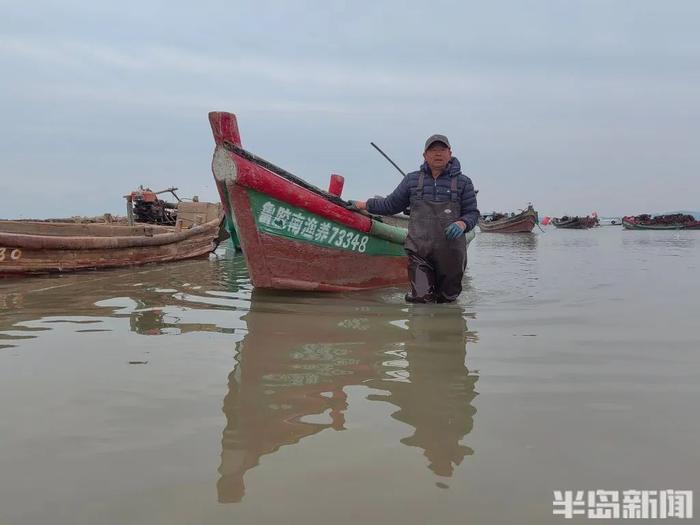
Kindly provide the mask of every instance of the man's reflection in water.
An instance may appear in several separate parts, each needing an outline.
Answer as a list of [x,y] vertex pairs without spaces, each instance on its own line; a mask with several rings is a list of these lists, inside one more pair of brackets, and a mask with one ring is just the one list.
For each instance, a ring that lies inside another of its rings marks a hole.
[[475,408],[470,404],[476,395],[475,386],[478,376],[469,373],[465,363],[467,341],[475,335],[468,333],[466,322],[460,310],[451,306],[440,308],[419,306],[412,309],[407,323],[406,338],[401,354],[405,357],[403,373],[371,383],[389,393],[372,395],[368,399],[388,402],[399,407],[392,417],[415,428],[412,435],[401,440],[405,445],[422,448],[429,462],[429,467],[436,475],[448,477],[452,475],[455,466],[460,464],[466,455],[473,455],[473,450],[460,442],[472,430]]
[[[221,503],[239,502],[245,494],[244,474],[259,464],[261,456],[274,453],[282,446],[296,443],[325,429],[343,430],[346,405],[344,386],[363,384],[389,392],[371,397],[400,407],[393,417],[416,428],[414,435],[401,441],[405,444],[422,448],[430,461],[430,468],[437,474],[447,477],[471,450],[459,443],[472,427],[475,376],[470,376],[464,365],[466,325],[459,308],[412,309],[410,320],[404,306],[378,307],[348,306],[336,313],[323,302],[286,304],[271,296],[254,294],[249,313],[244,316],[249,331],[238,346],[237,365],[229,376],[229,390],[222,407],[228,421],[223,433],[218,498]],[[395,381],[396,364],[387,360],[396,360],[397,350],[409,362]]]

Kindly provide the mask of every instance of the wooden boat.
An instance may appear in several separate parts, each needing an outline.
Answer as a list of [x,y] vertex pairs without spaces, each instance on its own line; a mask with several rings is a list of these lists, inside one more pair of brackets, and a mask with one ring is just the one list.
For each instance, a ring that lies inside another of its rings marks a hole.
[[167,262],[201,256],[215,249],[222,219],[221,210],[219,203],[193,202],[182,202],[177,205],[177,219],[175,225],[144,224],[140,223],[91,222],[83,223],[69,220],[25,221],[0,220],[0,276],[17,276],[33,274],[136,265],[157,262]]
[[582,217],[576,216],[572,217],[566,216],[559,218],[553,218],[551,222],[555,227],[565,229],[588,229],[596,226],[598,222],[597,217],[593,216]]
[[636,230],[700,230],[700,222],[693,215],[677,213],[675,214],[660,215],[654,216],[645,214],[634,216],[625,216],[622,220],[622,224],[625,229]]
[[537,213],[530,203],[526,209],[517,214],[496,214],[482,215],[479,221],[479,227],[482,232],[513,233],[531,232],[538,221]]
[[211,112],[209,118],[216,145],[212,165],[213,173],[226,215],[234,225],[246,260],[253,285],[261,288],[326,291],[350,291],[408,284],[406,256],[403,247],[407,232],[406,228],[389,224],[381,217],[359,212],[340,197],[344,181],[340,175],[332,175],[329,191],[322,190],[242,148],[240,135],[235,115],[223,112]]

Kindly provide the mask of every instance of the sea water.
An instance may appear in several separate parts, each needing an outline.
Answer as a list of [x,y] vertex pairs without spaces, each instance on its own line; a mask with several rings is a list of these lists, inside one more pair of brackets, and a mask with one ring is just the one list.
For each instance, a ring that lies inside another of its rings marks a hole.
[[553,491],[699,489],[700,471],[700,333],[700,232],[647,232],[610,227],[580,231],[548,229],[534,234],[479,234],[469,249],[469,265],[460,302],[450,305],[406,305],[402,288],[330,295],[253,290],[242,255],[221,250],[209,258],[162,265],[0,281],[0,523],[102,524],[455,523],[558,523],[564,519],[553,514]]

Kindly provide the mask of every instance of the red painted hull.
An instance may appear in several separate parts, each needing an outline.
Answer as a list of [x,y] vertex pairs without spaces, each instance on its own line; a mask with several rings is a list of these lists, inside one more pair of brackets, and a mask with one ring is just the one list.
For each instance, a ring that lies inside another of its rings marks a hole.
[[341,251],[296,241],[264,233],[257,229],[246,189],[230,181],[226,186],[234,212],[235,221],[253,285],[259,288],[324,291],[347,291],[403,285],[408,282],[406,256],[371,256]]
[[267,169],[224,148],[224,140],[240,146],[240,136],[234,115],[227,113],[210,113],[210,120],[217,145],[213,162],[213,170],[217,186],[225,211],[235,224],[253,285],[262,288],[338,292],[396,286],[408,284],[407,259],[400,249],[395,251],[402,255],[379,255],[332,248],[262,231],[251,198],[251,190],[283,204],[294,210],[301,210],[319,219],[328,221],[358,235],[371,236],[372,220],[365,215],[349,210],[287,180]]

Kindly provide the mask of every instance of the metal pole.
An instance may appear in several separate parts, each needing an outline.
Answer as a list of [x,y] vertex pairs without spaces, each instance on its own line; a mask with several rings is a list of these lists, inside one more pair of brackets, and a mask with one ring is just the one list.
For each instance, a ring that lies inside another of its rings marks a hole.
[[405,177],[406,173],[399,168],[397,164],[384,153],[375,143],[371,142],[369,143],[387,160]]

